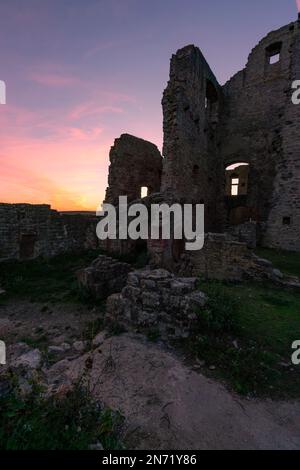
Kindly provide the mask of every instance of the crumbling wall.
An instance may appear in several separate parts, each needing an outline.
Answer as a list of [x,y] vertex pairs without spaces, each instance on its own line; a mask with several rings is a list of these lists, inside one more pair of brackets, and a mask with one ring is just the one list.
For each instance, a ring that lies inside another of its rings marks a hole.
[[171,273],[163,269],[149,270],[145,269],[129,273],[126,285],[119,294],[114,294],[107,299],[106,318],[106,323],[118,324],[127,329],[146,331],[156,331],[163,339],[187,337],[199,326],[199,309],[203,309],[206,303],[206,296],[196,288],[197,278],[177,278]]
[[186,252],[182,255],[180,264],[178,264],[178,274],[182,276],[199,276],[205,279],[211,279],[235,281],[250,280],[254,280],[258,281],[265,280],[271,281],[279,286],[283,286],[298,289],[300,288],[299,279],[291,276],[285,276],[277,269],[275,269],[271,262],[260,258],[244,243],[232,240],[227,234],[219,234],[209,233],[205,235],[204,249],[193,252]]
[[[296,106],[291,102],[292,82],[300,77],[300,22],[295,22],[269,34],[251,51],[246,68],[237,74],[223,86],[224,98],[224,106],[220,126],[221,142],[220,148],[225,168],[229,164],[242,161],[249,163],[248,194],[226,198],[227,213],[227,224],[232,218],[232,211],[247,207],[249,219],[264,222],[263,244],[293,250],[300,250],[300,176],[299,165],[300,143],[299,137],[300,127],[300,106]],[[279,60],[275,63],[270,63],[270,57],[276,53],[280,53]]]
[[[300,140],[300,107],[291,103],[292,82],[300,78],[300,20],[267,35],[250,53],[246,67],[235,75],[221,88],[201,52],[193,45],[179,50],[171,59],[170,78],[163,97],[164,127],[164,164],[162,182],[162,190],[190,202],[205,204],[205,231],[224,231],[233,224],[240,224],[251,220],[257,221],[262,229],[261,238],[264,245],[300,251],[300,172],[299,168]],[[234,172],[226,172],[226,168],[231,164],[240,162],[248,163],[249,167],[240,168],[241,183],[238,195],[230,195],[230,175]]]
[[41,256],[50,257],[62,253],[70,251],[97,248],[98,244],[98,240],[96,236],[96,230],[97,218],[95,217],[80,215],[63,215],[56,211],[51,209],[50,205],[14,204],[8,204],[0,203],[0,260],[17,259],[31,259]]
[[141,187],[147,187],[149,195],[160,190],[162,166],[162,157],[157,147],[150,142],[127,134],[122,134],[119,138],[115,140],[114,145],[110,151],[110,161],[108,181],[108,187],[106,191],[106,195],[105,202],[117,205],[119,196],[123,195],[128,197],[128,202],[141,198]]
[[179,50],[171,59],[170,78],[162,100],[164,118],[163,122],[164,134],[164,143],[163,150],[164,160],[162,184],[162,191],[170,193],[186,202],[204,203],[206,224],[208,230],[216,229],[218,225],[218,214],[222,166],[218,150],[218,127],[220,111],[222,107],[222,90],[200,50],[191,44]]
[[89,267],[82,269],[77,272],[77,277],[80,288],[86,291],[97,299],[104,299],[114,293],[120,292],[126,283],[128,274],[132,269],[131,265],[106,256],[101,255],[93,261]]

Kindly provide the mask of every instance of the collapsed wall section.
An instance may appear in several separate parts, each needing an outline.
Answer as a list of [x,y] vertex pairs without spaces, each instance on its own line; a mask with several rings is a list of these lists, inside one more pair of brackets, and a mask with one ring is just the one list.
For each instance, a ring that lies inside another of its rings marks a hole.
[[141,188],[146,188],[147,196],[160,190],[162,166],[162,157],[157,147],[152,143],[128,134],[122,134],[119,139],[115,139],[114,145],[110,151],[110,162],[108,180],[108,186],[106,193],[105,202],[110,204],[117,205],[119,196],[128,196],[128,203],[141,198]]

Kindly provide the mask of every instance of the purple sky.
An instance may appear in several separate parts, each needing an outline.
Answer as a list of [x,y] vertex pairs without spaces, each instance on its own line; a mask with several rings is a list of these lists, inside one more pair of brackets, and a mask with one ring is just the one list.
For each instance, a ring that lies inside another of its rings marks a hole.
[[125,131],[150,140],[162,147],[162,126],[161,97],[168,78],[170,56],[180,47],[192,43],[200,47],[221,84],[244,66],[251,50],[266,33],[296,19],[297,12],[295,0],[254,0],[250,2],[237,0],[12,0],[0,0],[0,79],[5,80],[7,87],[7,105],[0,107],[0,202],[20,202],[51,203],[55,209],[94,209],[102,201],[106,185],[109,149],[115,138]]

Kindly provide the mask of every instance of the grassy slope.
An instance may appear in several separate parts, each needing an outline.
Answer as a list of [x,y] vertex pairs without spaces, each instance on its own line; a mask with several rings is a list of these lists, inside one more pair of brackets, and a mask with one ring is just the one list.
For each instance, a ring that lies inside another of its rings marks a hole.
[[[300,366],[292,366],[291,359],[292,350],[291,346],[294,341],[300,339],[300,292],[276,288],[272,284],[252,283],[242,283],[238,284],[213,282],[201,282],[201,288],[214,300],[209,303],[207,311],[214,318],[223,318],[230,312],[232,323],[228,331],[214,329],[214,323],[202,324],[198,335],[187,345],[192,354],[206,361],[207,366],[213,365],[217,368],[213,374],[229,381],[232,387],[240,393],[280,397],[300,397]],[[256,254],[271,260],[275,266],[287,274],[300,275],[300,254],[283,252],[266,249],[259,249]]]

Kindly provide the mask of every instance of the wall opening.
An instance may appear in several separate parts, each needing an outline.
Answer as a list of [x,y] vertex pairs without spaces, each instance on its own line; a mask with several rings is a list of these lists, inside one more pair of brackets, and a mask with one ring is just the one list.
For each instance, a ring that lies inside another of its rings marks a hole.
[[266,55],[268,64],[270,64],[271,65],[279,62],[281,58],[281,54],[282,42],[277,42],[273,44],[272,44],[266,48]]
[[231,177],[231,196],[237,196],[239,193],[239,178],[235,175]]
[[144,198],[148,196],[148,187],[144,186],[142,187],[141,188],[140,194],[141,198]]
[[247,195],[248,191],[248,184],[249,164],[245,162],[239,162],[230,165],[226,167],[225,172],[225,193],[227,196],[234,197],[243,195],[243,196]]
[[283,216],[282,223],[282,224],[287,226],[291,225],[291,217],[285,216],[284,218]]
[[30,259],[34,257],[34,253],[35,245],[37,238],[37,237],[36,233],[29,233],[27,234],[21,234],[20,243],[20,259]]

